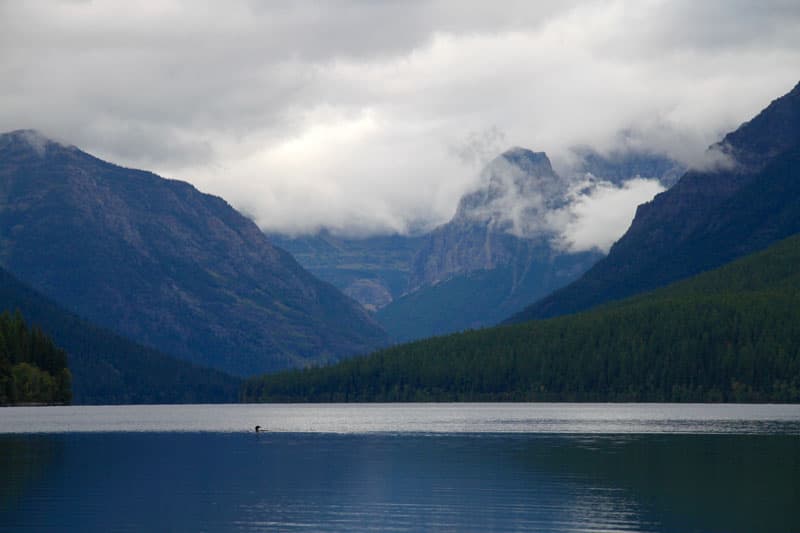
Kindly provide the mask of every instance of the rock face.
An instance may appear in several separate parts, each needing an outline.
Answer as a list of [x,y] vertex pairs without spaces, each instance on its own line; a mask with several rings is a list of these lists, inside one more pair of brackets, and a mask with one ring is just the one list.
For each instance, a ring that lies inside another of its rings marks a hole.
[[144,344],[185,359],[241,375],[334,360],[374,349],[385,341],[385,334],[358,304],[304,270],[288,253],[272,245],[259,229],[220,198],[200,193],[188,183],[165,179],[148,172],[123,168],[100,160],[73,147],[60,145],[31,131],[17,131],[0,136],[0,262],[16,276],[50,298],[95,323]]
[[629,230],[612,248],[607,256],[577,281],[528,308],[509,321],[515,322],[576,312],[593,306],[665,285],[673,281],[719,266],[740,256],[762,249],[776,241],[800,231],[800,83],[791,92],[774,101],[755,118],[744,124],[710,149],[725,158],[721,166],[712,170],[689,170],[673,188],[655,197],[653,201],[640,206]]

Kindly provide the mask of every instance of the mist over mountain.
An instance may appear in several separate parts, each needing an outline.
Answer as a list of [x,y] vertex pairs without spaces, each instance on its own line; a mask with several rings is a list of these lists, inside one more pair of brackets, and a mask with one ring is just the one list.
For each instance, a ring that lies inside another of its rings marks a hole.
[[680,165],[660,154],[632,151],[604,154],[585,148],[575,149],[580,156],[564,177],[555,172],[547,155],[516,146],[491,159],[480,173],[479,184],[461,198],[451,221],[417,237],[396,235],[358,239],[338,237],[325,230],[313,236],[291,237],[271,234],[271,238],[292,253],[309,270],[343,290],[371,310],[396,341],[494,324],[533,300],[573,280],[600,258],[608,246],[628,227],[635,205],[662,190]]
[[413,259],[407,294],[380,310],[376,317],[394,340],[404,341],[489,325],[524,305],[526,300],[544,295],[576,278],[603,255],[597,250],[572,253],[560,249],[556,242],[563,225],[563,213],[569,203],[570,182],[555,173],[546,154],[517,147],[505,152],[490,162],[482,173],[483,186],[461,198],[455,215],[450,221],[426,235]]
[[[293,236],[270,233],[269,238],[293,254],[306,269],[335,285],[368,309],[379,311],[396,301],[397,307],[389,311],[397,320],[449,322],[452,315],[476,313],[462,323],[470,327],[502,319],[508,309],[522,308],[531,294],[573,279],[595,261],[627,227],[636,205],[662,189],[681,165],[665,156],[635,149],[604,154],[586,147],[573,149],[575,156],[564,177],[554,171],[547,155],[516,147],[489,161],[481,172],[478,185],[461,198],[450,222],[424,234],[359,237],[338,236],[326,229],[312,235]],[[488,318],[467,304],[470,293],[493,310],[512,294],[510,307],[502,306]],[[531,275],[528,266],[532,260],[550,264],[540,275]],[[444,297],[451,303],[447,311],[421,302],[440,301]],[[568,257],[585,257],[576,269]],[[469,274],[469,278],[453,280],[454,288],[447,285],[451,278]],[[486,228],[493,237],[486,248]],[[431,252],[437,248],[446,251],[438,256]],[[429,312],[428,320],[418,317]],[[444,331],[439,326],[429,331]],[[519,290],[526,283],[531,288]],[[452,326],[441,326],[448,332]]]
[[[433,285],[460,274],[478,270],[487,270],[510,263],[516,258],[530,255],[534,248],[547,248],[558,231],[554,214],[564,207],[569,184],[555,173],[546,154],[515,147],[492,160],[483,171],[483,187],[462,197],[452,220],[429,233],[414,259],[411,278],[409,282],[410,292],[424,285]],[[522,242],[527,250],[519,249]]]
[[242,375],[333,360],[371,350],[383,343],[386,335],[359,305],[303,269],[288,253],[272,245],[255,224],[230,207],[223,199],[201,193],[187,183],[164,179],[154,174],[113,165],[74,148],[50,140],[35,132],[22,130],[0,135],[0,263],[23,281],[66,308],[97,324],[145,345],[188,360]]
[[654,288],[720,265],[735,258],[761,249],[778,240],[800,231],[800,180],[798,176],[800,157],[800,83],[787,94],[775,100],[755,117],[727,135],[708,151],[719,156],[716,168],[687,171],[675,186],[639,207],[629,230],[612,248],[609,254],[577,281],[535,304],[510,320],[515,322],[576,312],[610,300],[614,300]]

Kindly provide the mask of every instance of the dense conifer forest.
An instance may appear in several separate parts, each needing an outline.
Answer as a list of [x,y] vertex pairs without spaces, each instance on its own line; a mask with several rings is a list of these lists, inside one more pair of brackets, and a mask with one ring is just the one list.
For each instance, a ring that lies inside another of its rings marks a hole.
[[242,390],[246,401],[652,401],[675,402],[800,402],[800,236],[793,236],[764,251],[660,290],[574,315],[461,333],[405,344],[331,366],[269,375],[249,380]]
[[71,375],[67,365],[67,353],[55,346],[52,340],[36,327],[29,327],[19,312],[14,313],[4,312],[0,317],[0,405],[19,404],[63,404],[71,402]]

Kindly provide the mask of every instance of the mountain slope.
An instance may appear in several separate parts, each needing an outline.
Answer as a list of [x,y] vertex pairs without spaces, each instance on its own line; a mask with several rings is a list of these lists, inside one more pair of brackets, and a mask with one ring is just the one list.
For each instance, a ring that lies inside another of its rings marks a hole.
[[219,198],[200,193],[187,183],[161,178],[151,173],[119,167],[26,130],[0,135],[0,263],[37,290],[93,322],[146,345],[185,359],[242,375],[333,360],[372,349],[384,342],[385,334],[356,303],[306,272],[289,254],[271,244],[257,227]]
[[72,400],[74,404],[187,403],[234,402],[238,399],[240,380],[219,372],[176,359],[134,343],[102,328],[97,327],[67,311],[22,283],[0,267],[0,310],[20,311],[25,318],[51,336],[56,344],[67,352],[72,379]]
[[515,241],[520,251],[518,256],[509,259],[509,263],[499,265],[490,269],[479,269],[456,275],[433,285],[425,285],[395,300],[390,304],[377,311],[376,318],[393,340],[401,342],[487,326],[495,324],[526,305],[530,300],[544,295],[576,278],[602,256],[599,252],[586,252],[571,254],[559,254],[548,247],[546,242],[530,241],[509,236],[495,236],[494,240],[507,239]]
[[245,399],[265,401],[495,401],[500,400],[533,401],[800,401],[800,235],[795,235],[761,252],[662,289],[574,315],[435,338],[396,347],[324,368],[249,379],[245,386]]
[[734,165],[714,171],[688,171],[674,187],[639,207],[630,229],[612,248],[609,254],[577,281],[534,304],[508,321],[516,322],[576,312],[604,302],[636,294],[720,265],[732,259],[763,248],[777,240],[800,231],[800,87],[799,83],[790,93],[774,101],[756,117],[728,135],[712,149],[727,155]]

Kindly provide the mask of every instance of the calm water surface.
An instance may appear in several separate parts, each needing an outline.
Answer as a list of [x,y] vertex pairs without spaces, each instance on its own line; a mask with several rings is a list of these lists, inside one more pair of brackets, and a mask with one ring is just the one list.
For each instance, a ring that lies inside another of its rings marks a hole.
[[[392,405],[274,405],[0,408],[0,531],[319,531],[800,532],[800,406],[549,404],[396,404]],[[252,429],[257,423],[268,430],[257,435]]]

